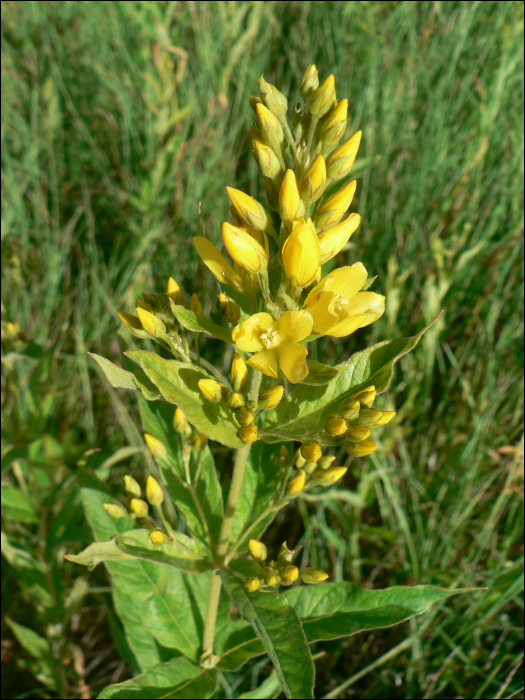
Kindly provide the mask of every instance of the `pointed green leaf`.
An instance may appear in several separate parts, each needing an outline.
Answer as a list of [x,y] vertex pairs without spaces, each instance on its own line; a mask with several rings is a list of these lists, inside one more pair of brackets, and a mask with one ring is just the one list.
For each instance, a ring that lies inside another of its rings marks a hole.
[[259,435],[262,440],[269,442],[297,439],[318,432],[328,416],[336,414],[343,400],[369,385],[375,385],[378,394],[386,390],[392,377],[394,363],[401,357],[414,349],[422,336],[431,324],[411,338],[401,338],[385,341],[354,355],[346,362],[337,366],[338,376],[322,387],[300,386],[279,404],[277,408],[268,414]]
[[388,627],[407,620],[416,615],[426,612],[432,605],[452,596],[470,591],[474,589],[461,589],[451,590],[429,585],[422,585],[411,587],[394,587],[382,590],[361,589],[345,582],[313,586],[301,586],[285,592],[286,599],[294,608],[301,619],[309,642],[332,639],[348,636],[363,630]]
[[39,519],[29,496],[17,489],[6,485],[2,485],[1,490],[1,500],[2,516],[11,521],[18,521],[28,523],[38,522]]
[[313,698],[313,690],[315,671],[310,652],[299,617],[283,596],[274,591],[269,592],[263,591],[251,594],[245,590],[238,578],[229,572],[222,572],[221,576],[228,593],[242,616],[252,627],[271,659],[287,698]]
[[217,688],[218,678],[216,670],[206,670],[192,663],[187,659],[180,657],[168,662],[154,666],[145,673],[125,682],[109,686],[97,697],[101,699],[110,698],[120,698],[128,700],[136,699],[141,700],[166,698],[177,699],[210,698]]
[[312,360],[307,360],[307,364],[309,372],[306,378],[300,383],[309,386],[323,386],[327,384],[339,374],[338,369]]
[[[186,574],[170,567],[160,566],[154,562],[135,559],[126,561],[105,562],[112,579],[112,592],[116,611],[123,624],[128,642],[141,668],[145,670],[173,656],[185,655],[196,663],[199,657],[202,632],[201,621],[195,619],[191,602],[187,595]],[[88,470],[80,470],[79,475],[82,500],[87,519],[97,538],[105,541],[129,529],[129,521],[110,519],[101,505],[109,500],[108,494],[103,484]],[[205,573],[200,576],[210,575]]]
[[142,371],[135,372],[130,372],[120,367],[103,357],[92,353],[88,353],[97,363],[111,385],[115,388],[122,388],[135,391],[139,389],[147,400],[153,401],[160,398],[160,392]]
[[184,307],[180,305],[171,305],[170,308],[180,324],[187,330],[199,333],[207,333],[214,337],[227,343],[233,343],[232,337],[230,331]]
[[43,638],[33,630],[25,626],[21,625],[6,617],[5,620],[8,625],[15,636],[17,640],[24,649],[35,658],[40,659],[47,657],[50,659],[52,658],[52,652],[50,644],[47,639]]
[[150,541],[148,530],[134,530],[117,537],[118,547],[129,556],[163,564],[191,574],[197,574],[213,568],[213,564],[205,559],[207,552],[197,541],[181,533],[175,532],[172,538],[163,545],[155,545]]
[[[171,405],[160,403],[151,404],[139,397],[139,401],[144,431],[159,439],[166,448],[167,462],[156,460],[160,470],[165,480],[170,494],[176,506],[185,517],[191,535],[208,545],[209,540],[192,496],[185,484],[185,475],[180,438],[171,426],[174,409]],[[222,491],[216,472],[213,458],[208,447],[200,452],[192,451],[192,458],[190,466],[191,476],[195,491],[213,541],[218,541],[223,512]]]
[[136,558],[125,553],[119,546],[115,538],[105,542],[97,542],[90,545],[84,550],[77,555],[65,554],[64,558],[69,561],[85,566],[90,570],[94,569],[99,563],[106,561],[123,561]]
[[208,437],[230,447],[238,448],[244,446],[236,434],[238,427],[232,414],[222,402],[216,404],[205,400],[198,389],[198,380],[210,377],[204,370],[188,363],[164,359],[152,352],[138,351],[129,351],[125,354],[141,367],[150,380],[157,386],[164,398],[171,403],[180,407],[188,419],[199,431]]

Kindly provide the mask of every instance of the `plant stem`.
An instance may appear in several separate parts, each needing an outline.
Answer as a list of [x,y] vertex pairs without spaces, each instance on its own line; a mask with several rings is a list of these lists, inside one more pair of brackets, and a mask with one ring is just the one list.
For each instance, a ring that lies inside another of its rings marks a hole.
[[[219,541],[216,551],[216,561],[217,569],[222,569],[226,562],[234,519],[244,476],[246,463],[251,445],[246,445],[242,448],[237,449],[235,457],[231,483],[220,534]],[[217,615],[222,582],[218,570],[215,570],[212,575],[209,594],[207,614],[203,636],[201,667],[214,667],[219,659],[213,655],[213,647]],[[249,400],[257,401],[263,374],[253,370],[249,396]]]

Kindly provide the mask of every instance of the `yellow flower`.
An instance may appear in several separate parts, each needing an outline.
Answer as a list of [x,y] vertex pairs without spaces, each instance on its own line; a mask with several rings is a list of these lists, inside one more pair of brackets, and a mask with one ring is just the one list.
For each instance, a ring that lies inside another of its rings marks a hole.
[[161,545],[165,543],[166,543],[167,539],[166,534],[159,530],[154,530],[149,533],[149,535],[150,539],[153,545]]
[[263,175],[268,178],[273,179],[278,176],[281,171],[281,167],[280,162],[273,148],[265,142],[260,131],[254,127],[252,127],[251,134],[253,151],[257,163]]
[[284,387],[280,385],[276,385],[271,387],[260,394],[258,402],[258,407],[262,410],[270,410],[278,406],[283,396],[284,391]]
[[152,476],[148,476],[146,484],[146,493],[147,499],[151,505],[156,506],[160,506],[164,499],[163,491],[158,483]]
[[138,307],[136,308],[137,316],[144,330],[151,336],[157,338],[166,336],[166,327],[162,320],[149,311],[142,308]]
[[168,281],[166,290],[166,294],[171,302],[177,305],[184,305],[184,295],[181,289],[175,280],[171,276]]
[[242,292],[243,286],[242,279],[231,267],[226,260],[213,244],[207,239],[202,236],[193,237],[193,242],[199,256],[218,281],[221,283],[226,284]]
[[126,510],[119,504],[114,504],[104,503],[103,506],[107,514],[111,517],[117,519],[124,518],[128,518],[128,514]]
[[256,591],[260,589],[261,583],[260,579],[257,577],[248,577],[244,583],[244,586],[247,591],[251,593]]
[[258,353],[247,360],[248,365],[270,377],[277,378],[279,366],[288,380],[294,384],[302,381],[308,375],[308,369],[306,363],[307,350],[300,342],[309,336],[312,330],[313,319],[308,312],[304,311],[286,311],[277,322],[268,313],[262,312],[254,315],[234,328],[232,332],[232,337],[238,349],[247,352]]
[[355,161],[362,135],[362,131],[359,131],[332,152],[326,161],[327,173],[328,177],[333,180],[339,180],[346,176],[350,171]]
[[332,106],[335,99],[335,79],[333,75],[329,75],[310,96],[309,103],[308,103],[311,114],[316,116],[319,118],[325,115]]
[[289,586],[293,585],[297,581],[299,577],[299,569],[295,566],[290,564],[284,567],[281,572],[281,581],[282,585]]
[[264,105],[261,103],[255,104],[255,113],[259,128],[266,142],[276,151],[280,146],[284,139],[284,135],[282,127],[275,115]]
[[361,457],[367,456],[373,452],[377,450],[378,445],[371,440],[367,439],[356,443],[348,442],[345,445],[345,449],[347,453],[352,456]]
[[148,506],[146,502],[141,499],[133,498],[130,502],[129,506],[134,515],[139,518],[143,518],[147,516],[148,512]]
[[300,494],[304,488],[306,479],[304,471],[299,473],[289,481],[286,487],[286,494],[293,498]]
[[304,213],[304,204],[300,196],[296,176],[294,171],[290,169],[286,171],[279,193],[279,213],[286,226],[289,226]]
[[202,316],[203,311],[202,306],[198,297],[197,294],[193,293],[188,308],[196,314]]
[[306,171],[301,179],[299,187],[301,193],[304,198],[312,202],[317,201],[322,195],[325,189],[327,176],[325,160],[322,155],[318,155]]
[[141,490],[139,485],[135,479],[128,475],[124,475],[124,481],[125,489],[128,495],[135,497],[141,497]]
[[320,135],[323,141],[323,147],[327,146],[331,146],[337,143],[342,137],[346,128],[348,108],[348,99],[343,99],[335,106],[330,111],[321,122],[320,129]]
[[271,222],[271,216],[263,206],[252,197],[239,190],[230,187],[226,187],[227,194],[238,216],[249,225],[258,230],[266,231],[270,233],[274,232]]
[[315,225],[321,229],[329,229],[337,224],[342,218],[349,207],[353,199],[355,193],[357,182],[353,180],[342,188],[327,200],[320,208],[316,216]]
[[335,337],[345,337],[360,328],[368,325],[380,318],[385,309],[385,297],[371,292],[360,292],[367,279],[367,273],[362,263],[355,263],[353,266],[336,269],[325,278],[310,292],[305,301],[305,308],[313,317],[313,332],[317,334],[328,335]]
[[251,555],[255,560],[259,562],[266,560],[267,556],[267,549],[264,543],[254,539],[250,539],[248,543],[248,548]]
[[318,72],[315,65],[311,63],[307,68],[305,72],[301,81],[300,88],[301,96],[305,99],[313,92],[317,89],[319,85],[319,81]]
[[234,391],[243,393],[246,387],[249,377],[248,370],[245,362],[241,356],[237,353],[234,353],[229,377],[231,385]]
[[320,256],[320,248],[318,236],[311,220],[298,219],[293,225],[292,232],[285,242],[282,251],[282,258],[284,270],[287,277],[294,287],[306,287],[314,280],[319,266]]
[[257,441],[258,439],[258,430],[257,426],[253,425],[243,426],[237,431],[237,435],[242,442],[247,445]]
[[328,574],[321,569],[313,568],[306,568],[301,574],[301,578],[305,584],[316,584],[322,582],[328,578]]
[[248,233],[224,221],[222,228],[222,235],[224,243],[228,252],[234,261],[250,273],[258,273],[266,270],[268,262],[268,254],[264,248]]
[[337,255],[347,243],[351,236],[360,225],[361,219],[360,214],[352,213],[348,218],[326,231],[322,231],[318,237],[320,249],[320,265],[323,265]]
[[149,434],[145,433],[144,438],[148,448],[150,451],[153,457],[166,461],[168,458],[166,449],[162,442],[153,436]]
[[145,338],[149,337],[147,331],[146,332],[137,317],[125,312],[118,312],[119,319],[126,328],[134,335],[141,338]]
[[319,471],[314,475],[314,479],[322,486],[330,486],[332,485],[342,478],[347,471],[347,467],[332,467],[325,470]]
[[219,308],[222,316],[224,320],[228,323],[237,324],[240,318],[241,314],[240,308],[238,304],[225,293],[221,293],[219,296]]

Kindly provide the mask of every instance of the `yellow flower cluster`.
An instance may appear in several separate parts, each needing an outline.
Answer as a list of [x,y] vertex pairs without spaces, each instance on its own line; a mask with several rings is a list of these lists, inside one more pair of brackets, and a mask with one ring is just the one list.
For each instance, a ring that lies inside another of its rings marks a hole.
[[232,336],[238,351],[252,354],[246,364],[267,376],[278,379],[280,371],[293,385],[304,381],[308,374],[306,343],[320,336],[344,337],[374,322],[385,312],[385,298],[368,290],[368,273],[361,263],[335,269],[323,278],[322,267],[341,251],[360,224],[360,216],[352,212],[345,218],[356,191],[356,180],[350,181],[323,201],[323,196],[331,182],[347,177],[355,160],[361,138],[359,131],[339,146],[347,127],[348,101],[336,99],[334,77],[329,75],[320,85],[316,67],[309,66],[301,84],[301,93],[306,102],[294,124],[295,138],[291,135],[286,119],[287,99],[262,77],[259,81],[261,97],[250,97],[258,128],[252,128],[252,143],[256,160],[266,180],[269,210],[252,197],[236,189],[226,188],[231,204],[232,223],[224,222],[222,228],[223,245],[233,261],[233,268],[214,245],[202,235],[193,239],[198,254],[217,280],[244,294],[248,316],[242,319],[240,310],[229,315],[235,325]]
[[293,560],[301,548],[290,550],[285,541],[281,547],[277,559],[267,563],[267,548],[262,542],[253,539],[248,542],[248,550],[254,561],[261,565],[261,577],[253,576],[246,578],[244,586],[249,593],[257,592],[263,586],[272,588],[281,585],[287,587],[293,585],[300,577],[305,584],[315,584],[323,582],[328,578],[328,574],[321,569],[307,568],[300,572],[299,568],[293,564]]

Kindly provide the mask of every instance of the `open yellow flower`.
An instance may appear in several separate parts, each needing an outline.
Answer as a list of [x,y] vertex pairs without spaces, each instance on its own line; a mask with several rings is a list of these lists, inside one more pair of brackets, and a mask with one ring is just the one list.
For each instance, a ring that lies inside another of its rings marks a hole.
[[282,258],[284,270],[287,277],[291,282],[293,286],[305,287],[313,282],[319,266],[320,256],[320,249],[319,240],[314,226],[311,220],[306,221],[302,218],[293,223],[292,232],[285,242],[282,251]]
[[302,381],[309,374],[306,362],[307,349],[299,343],[312,333],[313,319],[309,311],[301,311],[287,311],[276,322],[270,314],[263,312],[255,314],[239,325],[232,332],[232,337],[238,349],[247,352],[256,353],[245,363],[269,377],[277,378],[279,366],[288,380],[294,384]]
[[305,301],[304,308],[313,316],[313,332],[323,335],[330,335],[336,337],[345,337],[360,328],[369,325],[381,317],[385,309],[385,298],[381,295],[371,292],[360,292],[367,279],[367,272],[362,263],[356,263],[350,267],[343,267],[335,270],[328,275],[310,292]]

